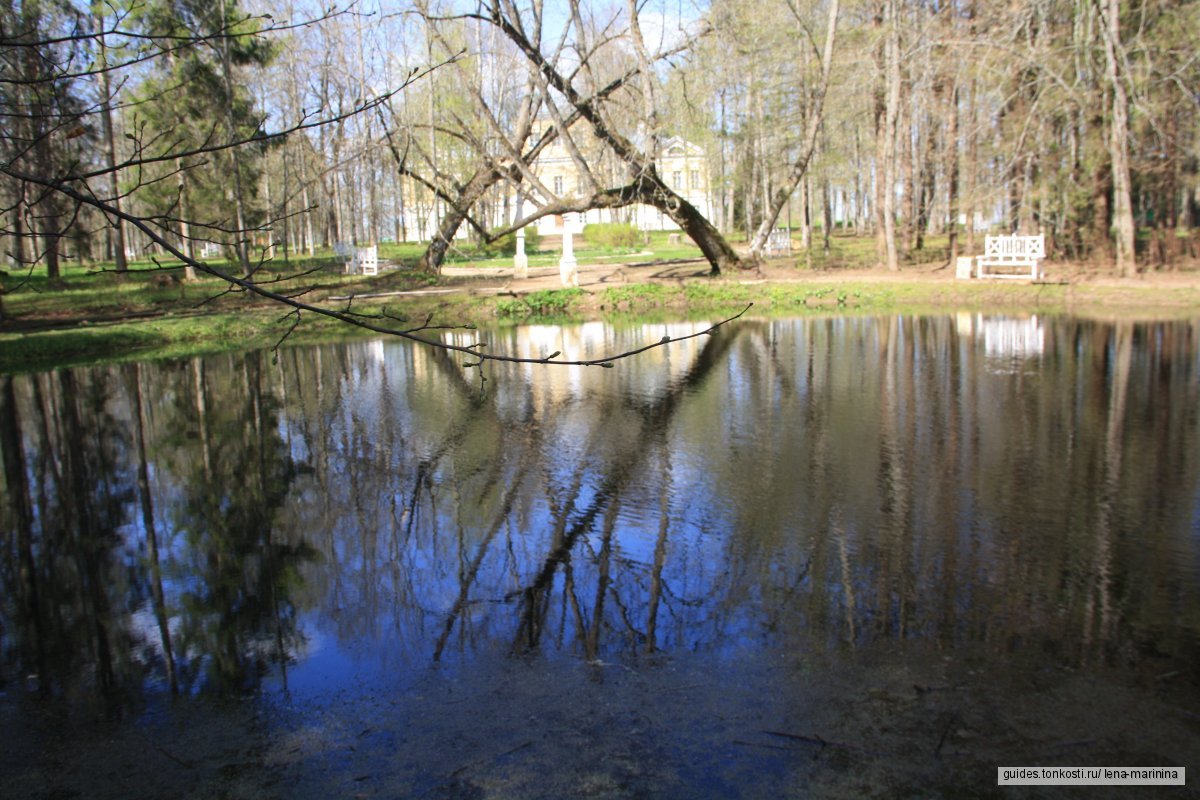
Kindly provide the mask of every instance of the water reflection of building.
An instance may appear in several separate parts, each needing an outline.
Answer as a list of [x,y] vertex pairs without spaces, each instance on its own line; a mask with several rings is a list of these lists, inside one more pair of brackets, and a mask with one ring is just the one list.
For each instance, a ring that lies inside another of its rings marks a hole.
[[[639,354],[636,359],[618,361],[622,384],[629,395],[648,395],[660,390],[681,377],[694,365],[696,355],[707,337],[684,339],[712,327],[709,321],[691,321],[664,323],[649,323],[627,327],[616,327],[607,322],[594,321],[570,326],[531,324],[489,334],[473,330],[446,331],[442,341],[461,347],[473,347],[484,341],[488,342],[490,351],[527,359],[543,359],[552,356],[559,361],[586,361],[599,359],[660,342],[665,336],[671,340],[668,344]],[[582,365],[546,366],[535,363],[525,363],[518,366],[521,380],[528,382],[526,389],[539,401],[558,402],[583,398],[586,372],[602,368]],[[416,357],[418,371],[427,367],[433,355],[419,352]],[[455,361],[470,360],[466,356]]]

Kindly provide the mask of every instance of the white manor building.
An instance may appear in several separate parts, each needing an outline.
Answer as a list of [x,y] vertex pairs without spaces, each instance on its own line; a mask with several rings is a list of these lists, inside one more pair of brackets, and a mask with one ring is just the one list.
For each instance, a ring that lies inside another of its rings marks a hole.
[[[709,218],[712,209],[707,157],[703,148],[678,136],[672,136],[661,142],[658,163],[659,174],[670,187]],[[568,198],[586,190],[581,172],[561,139],[555,139],[532,164],[532,171],[549,191],[561,198]],[[659,209],[639,204],[617,209],[592,209],[580,215],[566,215],[576,227],[573,232],[578,233],[583,225],[595,223],[631,223],[641,230],[651,231],[678,230],[678,225]],[[439,202],[430,207],[429,191],[405,191],[405,233],[408,241],[428,241],[438,229],[444,204]],[[592,137],[577,136],[576,140],[591,171],[602,186],[619,186],[629,181],[628,166],[618,160],[595,140],[584,142]],[[487,212],[491,218],[488,223],[495,229],[506,227],[515,219],[517,199],[510,189],[502,202],[494,202]],[[546,215],[535,223],[538,234],[555,235],[564,233],[564,215]],[[524,214],[529,215],[537,204],[533,198],[524,201]],[[468,237],[468,225],[464,223],[458,230],[456,238]]]
[[[710,211],[709,185],[706,153],[701,147],[674,135],[662,142],[658,164],[659,174],[668,185],[708,218]],[[576,164],[561,141],[556,140],[533,164],[533,171],[547,188],[561,198],[582,190],[582,177]],[[651,206],[640,204],[621,209],[592,209],[583,214],[582,224],[622,222],[632,223],[641,230],[656,231],[679,229],[675,222],[660,210]],[[624,164],[606,171],[603,155],[598,166],[589,160],[589,167],[602,179],[606,174],[611,186],[622,185],[628,178]],[[540,219],[537,224],[538,233],[543,234],[562,234],[564,221],[562,215],[550,215]]]

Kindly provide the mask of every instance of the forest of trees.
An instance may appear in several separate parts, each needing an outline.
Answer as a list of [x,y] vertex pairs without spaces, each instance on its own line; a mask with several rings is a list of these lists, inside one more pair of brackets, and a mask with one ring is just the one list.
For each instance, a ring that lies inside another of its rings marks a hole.
[[[1113,265],[1121,273],[1169,267],[1196,251],[1200,149],[1200,1],[1034,0],[1001,4],[962,0],[646,0],[515,0],[368,2],[329,7],[293,0],[3,0],[0,12],[0,232],[7,269],[44,269],[53,282],[64,258],[125,264],[153,252],[202,270],[201,251],[218,244],[249,284],[263,259],[345,244],[406,240],[419,214],[434,214],[439,233],[428,245],[419,267],[435,273],[460,227],[488,242],[548,214],[642,203],[655,206],[687,232],[717,272],[754,263],[772,226],[790,223],[806,246],[828,248],[833,233],[875,238],[878,263],[892,269],[925,248],[928,235],[948,235],[948,250],[926,260],[977,251],[984,231],[1043,233],[1053,256]],[[690,206],[657,172],[658,145],[671,134],[696,142],[709,154],[712,219]],[[574,156],[583,180],[556,193],[540,183],[532,164],[556,140]],[[730,245],[735,236],[749,242],[749,253]]]

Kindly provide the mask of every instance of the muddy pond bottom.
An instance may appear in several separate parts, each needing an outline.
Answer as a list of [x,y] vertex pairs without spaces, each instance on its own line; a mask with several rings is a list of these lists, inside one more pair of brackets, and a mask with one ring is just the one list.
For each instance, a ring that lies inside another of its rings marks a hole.
[[1196,694],[1172,680],[1058,669],[1017,669],[1000,676],[952,656],[891,650],[830,660],[783,656],[722,661],[688,656],[652,658],[636,664],[499,659],[460,675],[433,670],[384,683],[299,698],[273,693],[236,700],[169,703],[146,708],[136,725],[91,720],[65,724],[57,715],[25,716],[15,726],[11,708],[6,711],[5,797],[324,798],[328,797],[545,798],[580,797],[1122,797],[1129,788],[996,786],[998,766],[1113,764],[1190,765],[1200,758],[1197,716],[1185,710]]

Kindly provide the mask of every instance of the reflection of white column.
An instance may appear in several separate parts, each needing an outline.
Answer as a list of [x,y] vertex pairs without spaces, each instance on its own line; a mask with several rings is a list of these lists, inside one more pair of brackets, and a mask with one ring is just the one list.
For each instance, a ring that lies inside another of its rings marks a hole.
[[559,264],[561,281],[564,286],[579,286],[577,261],[573,251],[573,233],[575,228],[573,215],[566,215],[564,219],[563,232],[563,249]]
[[[516,232],[516,249],[514,259],[514,277],[517,279],[526,279],[528,276],[528,259],[525,250],[525,232],[523,227]],[[519,195],[516,206],[516,213],[518,222],[523,216],[523,199]]]

